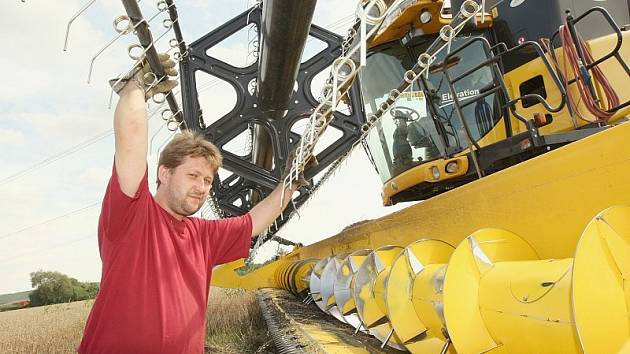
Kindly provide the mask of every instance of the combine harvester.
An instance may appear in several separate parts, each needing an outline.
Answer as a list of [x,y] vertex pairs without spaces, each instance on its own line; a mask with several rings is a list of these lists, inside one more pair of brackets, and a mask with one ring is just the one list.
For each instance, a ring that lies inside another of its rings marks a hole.
[[[628,124],[630,92],[630,33],[618,25],[630,23],[627,1],[599,2],[609,8],[579,8],[570,1],[504,1],[497,4],[454,1],[450,9],[440,1],[372,1],[364,33],[367,37],[366,67],[360,68],[361,50],[335,61],[326,99],[316,108],[315,131],[328,124],[322,108],[334,107],[334,98],[346,103],[348,82],[359,81],[366,124],[362,128],[366,149],[383,182],[383,204],[388,205],[403,201],[424,200],[399,212],[355,226],[315,244],[295,249],[291,254],[243,277],[232,272],[239,264],[227,265],[214,273],[213,285],[249,288],[284,288],[303,300],[312,301],[334,321],[341,321],[370,334],[390,347],[417,353],[630,353],[630,183],[630,128]],[[357,349],[338,337],[311,335],[325,350],[343,352]],[[350,36],[345,54],[358,45]],[[351,32],[361,39],[361,21]],[[308,160],[308,140],[303,145]],[[570,6],[576,15],[563,11]]]
[[[296,248],[292,253],[243,276],[237,271],[243,260],[222,266],[214,271],[213,286],[262,289],[259,296],[277,346],[281,352],[373,352],[395,350],[423,353],[630,353],[630,162],[630,57],[629,6],[628,0],[590,1],[550,0],[363,0],[358,3],[356,20],[344,39],[311,23],[316,1],[266,0],[189,45],[183,41],[173,0],[159,1],[157,10],[168,13],[176,36],[169,42],[179,55],[182,86],[182,110],[172,94],[164,97],[170,108],[161,114],[172,126],[201,131],[224,152],[227,174],[215,179],[214,194],[209,201],[218,215],[243,215],[280,182],[289,184],[314,157],[320,163],[304,172],[315,186],[298,190],[291,206],[273,227],[256,239],[253,249],[270,240],[289,243],[274,234],[331,174],[355,147],[363,146],[382,180],[383,204],[421,201],[396,213],[346,228],[343,232],[311,245]],[[237,91],[237,103],[230,112],[216,120],[204,119],[199,99],[200,74],[209,74],[227,82]],[[214,58],[211,49],[241,30],[253,32],[253,62],[240,67]],[[163,73],[158,63],[153,38],[135,0],[122,0],[134,32],[158,77]],[[317,73],[332,68],[319,100],[309,90]],[[308,37],[324,43],[325,49],[305,61],[300,61]],[[329,317],[301,313],[311,301]],[[281,181],[282,171],[290,163],[292,173]],[[310,337],[311,344],[294,343],[292,339]],[[308,123],[302,132],[294,128],[299,121]],[[285,290],[289,291],[299,300],[291,304]],[[234,149],[244,137],[247,149]],[[293,161],[287,157],[293,148],[297,152]]]

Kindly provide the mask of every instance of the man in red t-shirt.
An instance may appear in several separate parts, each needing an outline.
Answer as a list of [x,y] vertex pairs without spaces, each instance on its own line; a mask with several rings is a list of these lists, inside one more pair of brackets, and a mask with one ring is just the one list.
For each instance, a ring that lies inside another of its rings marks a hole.
[[[98,229],[99,250],[103,264],[100,290],[87,321],[82,341],[78,349],[79,353],[203,353],[206,311],[212,268],[216,265],[247,257],[252,236],[259,234],[274,221],[288,203],[288,197],[281,206],[282,184],[246,215],[218,220],[205,220],[189,216],[199,210],[208,196],[214,176],[222,163],[222,157],[218,149],[199,135],[188,132],[178,134],[164,149],[159,157],[157,191],[153,197],[148,189],[147,166],[148,125],[145,99],[158,92],[169,92],[177,83],[167,79],[146,93],[142,78],[145,72],[141,72],[122,82],[119,100],[114,117],[115,153],[112,175],[105,194]],[[175,75],[174,63],[165,56],[160,56],[168,75]],[[283,192],[289,197],[297,189],[295,185]]]

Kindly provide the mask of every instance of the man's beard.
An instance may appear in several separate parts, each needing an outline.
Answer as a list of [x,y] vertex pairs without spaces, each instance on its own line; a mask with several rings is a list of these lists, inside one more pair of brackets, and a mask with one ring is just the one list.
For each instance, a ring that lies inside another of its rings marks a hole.
[[189,216],[194,214],[199,210],[200,210],[203,203],[200,202],[198,205],[191,203],[186,198],[180,203],[179,204],[179,210],[175,211],[180,215],[185,216]]
[[[171,209],[177,214],[183,216],[189,216],[195,214],[199,210],[200,210],[203,205],[203,199],[197,203],[192,201],[186,193],[182,198],[178,198],[171,194]],[[191,199],[196,201],[198,199]]]

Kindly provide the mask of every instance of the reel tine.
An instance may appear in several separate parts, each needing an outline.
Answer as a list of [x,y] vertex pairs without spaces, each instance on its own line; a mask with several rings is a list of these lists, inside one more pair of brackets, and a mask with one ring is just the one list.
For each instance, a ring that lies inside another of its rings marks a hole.
[[[87,83],[90,84],[95,61],[104,51],[125,35],[133,32],[143,23],[149,24],[161,14],[166,11],[175,4],[168,5],[164,0],[162,0],[157,3],[157,12],[154,14],[147,20],[143,18],[134,25],[133,25],[129,16],[123,15],[116,17],[113,22],[113,27],[118,34],[114,37],[92,57],[88,75]],[[147,51],[171,29],[177,20],[163,19],[163,25],[167,30],[154,40],[152,44],[142,52],[139,56],[145,55]],[[131,58],[136,60],[140,58],[132,56],[130,52],[129,54]],[[91,0],[90,4],[97,0]],[[121,24],[127,24],[125,25],[121,27]],[[82,9],[81,12],[86,10]]]
[[[95,3],[96,0],[91,0],[87,3],[81,8],[78,12],[74,14],[68,22],[67,25],[64,43],[63,51],[67,51],[69,35],[71,26],[75,19],[79,16],[91,6]],[[26,0],[22,0],[23,3]]]
[[[144,19],[134,26],[128,16],[122,15],[115,18],[113,23],[114,27],[118,34],[114,37],[93,56],[91,60],[90,65],[88,76],[87,83],[90,84],[95,61],[102,53],[124,35],[128,34],[134,31],[137,26],[141,23],[145,21]],[[122,28],[118,27],[120,24],[125,22],[129,22],[126,28]]]

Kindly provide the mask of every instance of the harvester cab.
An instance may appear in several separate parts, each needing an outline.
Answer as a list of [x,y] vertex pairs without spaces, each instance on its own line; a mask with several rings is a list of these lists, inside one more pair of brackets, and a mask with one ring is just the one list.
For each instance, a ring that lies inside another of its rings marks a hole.
[[[606,2],[606,8],[593,8],[576,18],[563,8],[574,6],[571,2],[556,0],[542,6],[536,1],[497,2],[486,6],[492,9],[449,40],[448,50],[438,53],[430,64],[430,69],[404,91],[391,110],[385,113],[366,139],[366,150],[383,183],[383,204],[389,205],[404,201],[424,200],[600,131],[626,116],[629,96],[613,84],[614,76],[627,77],[630,71],[620,52],[623,39],[629,37],[616,23],[628,24],[628,7],[625,1]],[[437,38],[450,36],[447,24],[462,5],[462,1],[445,2],[438,6],[425,2],[401,10],[398,17],[391,21],[372,42],[367,57],[367,66],[359,75],[365,112],[367,116],[379,110],[389,95],[388,88],[395,87]],[[580,96],[580,89],[589,90],[596,110],[585,110],[588,99]],[[574,52],[577,60],[573,65],[570,60]]]

